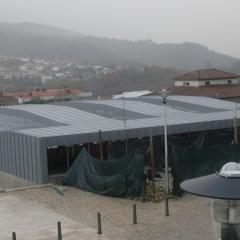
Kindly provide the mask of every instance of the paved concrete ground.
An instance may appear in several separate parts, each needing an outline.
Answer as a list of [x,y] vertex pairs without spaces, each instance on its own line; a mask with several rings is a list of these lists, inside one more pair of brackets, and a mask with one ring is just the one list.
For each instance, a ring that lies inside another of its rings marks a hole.
[[[65,188],[63,197],[52,187],[45,188],[9,193],[2,193],[0,196],[0,214],[7,217],[1,217],[0,224],[0,232],[6,235],[14,229],[19,232],[24,228],[25,234],[34,228],[35,234],[40,234],[41,229],[48,228],[48,231],[54,232],[57,220],[61,220],[64,226],[71,232],[73,238],[63,238],[66,239],[85,239],[87,240],[96,238],[96,215],[99,210],[102,216],[103,231],[106,237],[113,240],[127,239],[132,240],[146,240],[150,239],[167,240],[197,240],[201,239],[208,240],[214,240],[210,214],[210,201],[206,199],[196,197],[188,196],[170,202],[170,217],[164,217],[164,203],[142,203],[137,201],[106,197],[101,196],[86,192],[73,188]],[[133,203],[137,203],[138,217],[138,225],[132,225],[132,207]],[[73,234],[77,230],[82,231],[76,238]],[[39,235],[39,238],[29,238],[32,239],[41,239]],[[69,230],[70,225],[73,230]],[[20,238],[25,240],[28,238]]]
[[29,186],[33,186],[34,185],[33,183],[17,177],[2,171],[0,171],[0,189],[2,189],[17,188]]
[[57,213],[52,210],[47,208],[42,204],[37,203],[32,201],[27,201],[23,198],[17,195],[1,194],[0,197],[0,240],[11,240],[12,231],[15,231],[17,235],[17,240],[57,240],[57,222],[61,220],[63,228],[62,231],[64,240],[100,239],[99,238],[96,233],[96,230],[74,221]]

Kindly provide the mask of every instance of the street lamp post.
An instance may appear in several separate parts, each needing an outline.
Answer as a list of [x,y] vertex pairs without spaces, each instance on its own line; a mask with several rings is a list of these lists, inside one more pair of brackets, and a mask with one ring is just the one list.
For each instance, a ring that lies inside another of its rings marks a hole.
[[166,189],[165,206],[165,216],[169,216],[169,206],[168,202],[169,194],[169,182],[168,165],[168,151],[167,134],[167,111],[166,107],[167,101],[167,96],[168,92],[164,89],[159,93],[161,93],[162,99],[164,106],[164,140],[165,158],[165,173]]

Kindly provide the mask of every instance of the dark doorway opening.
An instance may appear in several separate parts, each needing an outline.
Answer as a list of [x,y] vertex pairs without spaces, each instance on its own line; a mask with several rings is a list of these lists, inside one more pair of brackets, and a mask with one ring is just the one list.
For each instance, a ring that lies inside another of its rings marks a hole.
[[83,146],[81,145],[75,145],[71,146],[60,146],[56,147],[48,148],[47,154],[48,160],[48,175],[54,175],[58,174],[58,175],[62,174],[62,175],[66,173],[68,169],[69,169],[80,152]]
[[[101,147],[102,145],[102,157],[101,154],[101,148],[98,142],[82,144],[77,144],[70,146],[59,146],[49,147],[47,151],[48,167],[48,176],[49,182],[56,184],[62,184],[64,177],[67,172],[71,167],[83,148],[87,150],[89,154],[95,158],[101,160],[99,161],[114,158],[120,158],[125,156],[126,144],[126,140],[111,142],[102,142]],[[129,141],[129,146],[132,146],[131,141]]]

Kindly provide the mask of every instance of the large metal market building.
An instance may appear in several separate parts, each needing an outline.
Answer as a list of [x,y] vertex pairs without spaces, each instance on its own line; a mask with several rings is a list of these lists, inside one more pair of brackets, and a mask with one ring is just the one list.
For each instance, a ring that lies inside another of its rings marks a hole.
[[[151,136],[158,136],[163,135],[164,115],[164,108],[161,97],[157,96],[144,97],[114,100],[96,100],[82,101],[62,102],[50,104],[36,104],[9,106],[0,108],[0,167],[1,171],[9,173],[32,182],[40,184],[48,182],[49,172],[49,164],[50,158],[48,152],[49,149],[56,149],[60,146],[72,146],[99,142],[99,130],[101,130],[101,141],[105,142],[122,140],[126,138],[126,131],[128,139],[137,139]],[[168,135],[179,134],[221,129],[233,128],[234,123],[233,118],[237,112],[235,103],[202,97],[169,96],[167,104],[167,115]],[[57,168],[57,161],[54,166]]]

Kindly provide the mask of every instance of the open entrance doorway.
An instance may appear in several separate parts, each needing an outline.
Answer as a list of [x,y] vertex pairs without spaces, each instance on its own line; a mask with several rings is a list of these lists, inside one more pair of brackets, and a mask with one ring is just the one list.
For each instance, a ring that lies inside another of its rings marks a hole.
[[81,145],[75,145],[71,146],[56,146],[48,148],[47,152],[48,168],[48,174],[49,182],[57,183],[58,184],[62,184],[63,178],[66,173],[68,170],[72,165],[74,161],[80,152],[83,146]]
[[[98,159],[100,159],[100,151],[99,144],[97,143],[89,143],[87,144],[77,144],[70,146],[57,146],[49,147],[47,151],[48,171],[48,176],[49,182],[51,182],[55,184],[62,184],[64,176],[72,165],[83,148],[85,148],[89,153],[89,154]],[[104,148],[103,154],[104,152],[103,157],[106,157],[106,151],[105,144],[103,144],[103,150]]]

